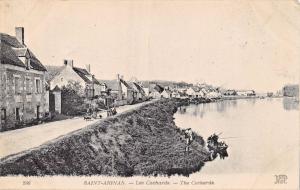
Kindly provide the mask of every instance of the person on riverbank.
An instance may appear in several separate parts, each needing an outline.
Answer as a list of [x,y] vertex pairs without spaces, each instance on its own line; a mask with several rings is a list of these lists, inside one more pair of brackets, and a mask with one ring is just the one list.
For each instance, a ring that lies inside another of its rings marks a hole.
[[194,135],[191,129],[192,128],[188,128],[188,129],[183,130],[185,139],[186,141],[186,145],[187,143],[186,147],[185,152],[189,153],[189,151],[190,147],[189,147],[194,139]]

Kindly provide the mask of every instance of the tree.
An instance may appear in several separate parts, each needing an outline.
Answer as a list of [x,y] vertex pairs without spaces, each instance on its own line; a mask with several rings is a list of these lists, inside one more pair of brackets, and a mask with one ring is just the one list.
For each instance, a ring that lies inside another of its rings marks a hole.
[[86,107],[84,101],[85,99],[84,94],[84,90],[80,83],[75,81],[69,81],[67,85],[62,87],[61,93],[62,103],[62,114],[73,116],[82,114],[86,111]]

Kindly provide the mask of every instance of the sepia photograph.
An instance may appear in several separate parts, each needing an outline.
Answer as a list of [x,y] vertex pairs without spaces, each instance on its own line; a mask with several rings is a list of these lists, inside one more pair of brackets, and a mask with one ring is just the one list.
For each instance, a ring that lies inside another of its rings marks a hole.
[[0,189],[32,189],[36,190],[61,189],[210,189],[299,189],[300,170],[299,143],[300,22],[300,1],[290,0],[109,0],[0,0]]

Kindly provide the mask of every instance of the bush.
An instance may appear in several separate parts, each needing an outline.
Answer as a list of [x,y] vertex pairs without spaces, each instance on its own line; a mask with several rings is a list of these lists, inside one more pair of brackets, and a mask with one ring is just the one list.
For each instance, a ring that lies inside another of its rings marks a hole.
[[77,82],[69,81],[67,85],[62,87],[61,93],[62,105],[62,114],[70,116],[75,116],[84,114],[86,110],[86,107],[84,103],[84,91],[82,86]]

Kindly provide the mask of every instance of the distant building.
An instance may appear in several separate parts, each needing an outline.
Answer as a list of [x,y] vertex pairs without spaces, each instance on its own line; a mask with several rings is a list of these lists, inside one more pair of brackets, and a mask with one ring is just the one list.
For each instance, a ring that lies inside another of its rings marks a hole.
[[0,106],[1,114],[0,129],[1,131],[16,128],[24,123],[30,122],[34,120],[38,120],[44,117],[49,108],[48,101],[47,102],[48,95],[46,87],[45,75],[46,69],[39,60],[24,43],[24,27],[16,27],[16,36],[11,36],[6,34],[0,33],[0,77],[1,75],[0,84]]
[[165,89],[161,86],[157,84],[150,84],[149,89],[150,93],[149,96],[155,99],[159,99],[162,98],[161,92],[162,93],[164,90]]
[[296,85],[288,85],[284,86],[282,92],[283,90],[283,96],[294,97],[299,97],[299,85],[298,85],[294,84]]
[[198,98],[205,97],[208,92],[206,88],[204,87],[200,88],[202,87],[196,86],[191,86],[193,87],[189,87],[186,91],[186,93],[189,97],[194,98]]
[[133,87],[128,84],[124,79],[123,81],[123,77],[119,79],[121,85],[122,99],[127,101],[128,105],[129,104],[135,103],[133,102],[135,101],[137,96],[137,92],[135,91],[134,91]]
[[200,95],[198,94],[200,91],[200,87],[196,86],[191,86],[193,87],[189,87],[186,91],[186,93],[189,97],[196,98]]
[[236,92],[238,96],[256,96],[256,94],[254,90],[239,90]]
[[145,100],[146,98],[146,94],[144,90],[141,85],[136,82],[132,82],[130,83],[135,92],[135,100]]
[[206,97],[209,98],[220,98],[222,96],[221,93],[220,93],[216,91],[212,91],[208,93],[207,93]]
[[236,90],[227,90],[223,92],[223,95],[226,96],[233,96],[237,95],[237,94]]
[[165,98],[172,98],[172,91],[168,89],[164,89],[162,93],[161,94],[162,97]]
[[128,82],[123,79],[123,77],[118,74],[117,75],[117,79],[111,80],[106,80],[105,82],[107,86],[107,90],[109,95],[114,99],[114,105],[118,106],[120,105],[131,104],[135,102],[138,98],[138,96],[142,96],[138,93],[142,93],[138,90],[136,89],[138,88],[135,84],[133,88],[133,84],[129,84]]

